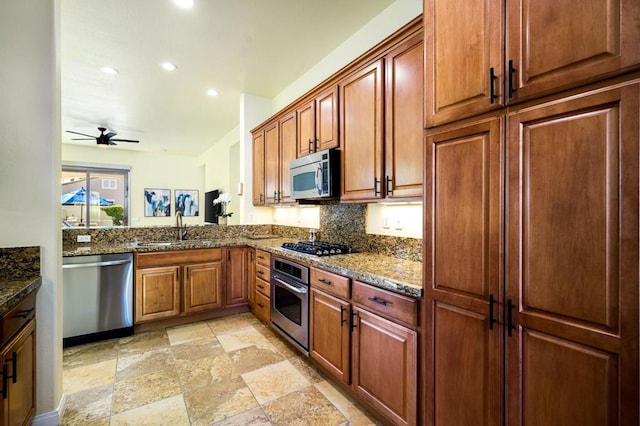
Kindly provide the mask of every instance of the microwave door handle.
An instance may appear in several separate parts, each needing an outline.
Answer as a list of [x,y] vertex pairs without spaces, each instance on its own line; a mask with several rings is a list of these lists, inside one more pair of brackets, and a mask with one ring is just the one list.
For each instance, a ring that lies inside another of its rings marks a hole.
[[305,294],[307,293],[306,288],[302,288],[295,287],[283,281],[278,278],[274,278],[275,280],[276,281],[284,286],[288,289],[296,293],[301,294]]
[[318,195],[322,195],[322,169],[321,164],[318,164],[315,175],[315,180],[316,188]]

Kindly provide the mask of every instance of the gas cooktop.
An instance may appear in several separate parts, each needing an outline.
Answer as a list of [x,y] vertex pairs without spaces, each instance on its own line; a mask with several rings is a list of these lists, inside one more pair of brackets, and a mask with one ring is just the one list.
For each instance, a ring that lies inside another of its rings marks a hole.
[[318,242],[312,242],[302,241],[297,243],[284,243],[282,246],[283,248],[307,254],[319,256],[324,256],[342,254],[350,253],[351,249],[347,246],[338,244],[316,241]]

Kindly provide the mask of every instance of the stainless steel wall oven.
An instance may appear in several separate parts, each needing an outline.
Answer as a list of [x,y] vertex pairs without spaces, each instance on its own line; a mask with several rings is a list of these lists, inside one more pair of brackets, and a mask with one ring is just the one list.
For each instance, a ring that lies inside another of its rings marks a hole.
[[272,256],[271,263],[271,321],[275,329],[296,346],[304,353],[308,355],[309,306],[309,268],[291,261]]

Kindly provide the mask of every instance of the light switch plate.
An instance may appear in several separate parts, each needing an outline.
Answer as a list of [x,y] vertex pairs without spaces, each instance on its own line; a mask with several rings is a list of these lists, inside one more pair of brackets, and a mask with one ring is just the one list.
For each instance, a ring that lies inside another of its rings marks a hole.
[[78,235],[77,238],[77,242],[91,242],[91,236],[89,235]]

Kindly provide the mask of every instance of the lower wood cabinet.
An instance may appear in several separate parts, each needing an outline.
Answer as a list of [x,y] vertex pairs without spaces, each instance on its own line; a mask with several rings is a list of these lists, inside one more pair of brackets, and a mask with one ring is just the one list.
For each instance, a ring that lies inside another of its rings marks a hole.
[[255,300],[252,310],[255,315],[262,320],[269,323],[270,319],[270,253],[257,249],[255,251],[255,262],[253,275],[250,276],[250,282],[253,281],[253,297]]
[[2,368],[2,402],[0,406],[0,424],[9,426],[30,424],[31,420],[35,413],[35,318],[32,318],[15,337],[10,340],[3,348],[0,357]]
[[135,280],[135,324],[151,321],[166,319],[208,311],[224,307],[223,290],[225,282],[223,272],[222,248],[163,252],[136,253],[135,258],[136,267]]
[[[417,301],[358,282],[353,282],[353,294],[349,301],[342,298],[351,293],[339,279],[349,281],[348,279],[313,268],[311,272],[310,313],[310,340],[309,347],[310,357],[340,382],[350,386],[356,396],[373,408],[394,424],[404,425],[417,424],[417,331],[397,322],[396,315],[409,325],[417,323]],[[383,311],[379,316],[377,310],[361,306],[357,300],[361,294],[367,294],[367,300],[381,304]],[[394,310],[384,311],[387,306],[393,306]]]
[[226,306],[233,306],[241,304],[246,304],[248,300],[248,281],[247,277],[249,260],[247,247],[226,248]]

